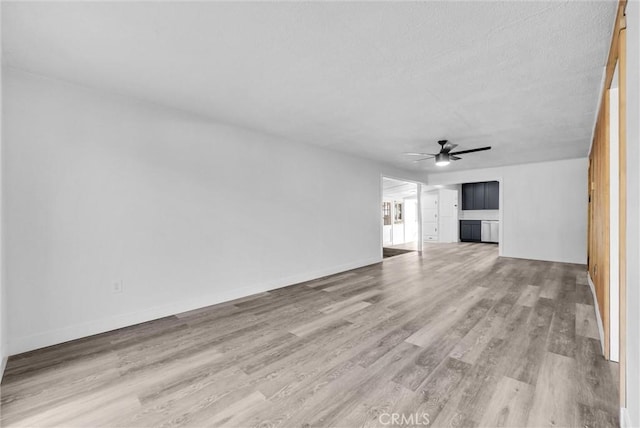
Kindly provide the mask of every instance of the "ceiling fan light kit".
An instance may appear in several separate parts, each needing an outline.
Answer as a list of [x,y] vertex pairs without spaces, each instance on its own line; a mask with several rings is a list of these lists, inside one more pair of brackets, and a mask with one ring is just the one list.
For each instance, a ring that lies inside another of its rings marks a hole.
[[450,152],[458,145],[449,143],[448,140],[439,140],[438,143],[441,147],[440,152],[436,154],[426,153],[405,153],[405,155],[416,156],[427,156],[421,159],[413,160],[417,162],[428,159],[435,158],[435,165],[441,167],[448,165],[452,160],[455,161],[463,159],[457,155],[465,154],[474,152],[483,151],[491,149],[491,146],[483,147],[474,149],[464,150],[456,152]]
[[435,158],[435,162],[436,166],[445,166],[449,164],[450,162],[449,155],[446,153],[438,153]]

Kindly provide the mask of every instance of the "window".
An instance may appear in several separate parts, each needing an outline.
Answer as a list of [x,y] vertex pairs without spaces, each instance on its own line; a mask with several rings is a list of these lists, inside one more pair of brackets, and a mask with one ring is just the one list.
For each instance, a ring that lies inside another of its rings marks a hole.
[[386,225],[391,225],[391,203],[389,202],[383,202],[382,207],[383,224]]
[[399,223],[403,223],[403,203],[401,202],[396,202],[398,201],[394,202],[394,223],[398,224]]

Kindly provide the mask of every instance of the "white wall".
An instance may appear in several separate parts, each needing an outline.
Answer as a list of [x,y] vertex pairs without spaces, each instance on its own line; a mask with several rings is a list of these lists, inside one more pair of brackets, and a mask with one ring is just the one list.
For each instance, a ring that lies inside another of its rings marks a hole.
[[[381,173],[416,179],[398,170],[390,171],[373,162],[220,124],[190,114],[7,69],[4,74],[5,118],[6,257],[9,309],[9,353],[16,353],[297,282],[381,260]],[[122,279],[125,292],[114,295],[111,283]]]
[[636,0],[630,0],[627,5],[626,11],[627,23],[627,164],[627,318],[626,330],[627,370],[626,376],[627,394],[627,426],[640,427],[640,421],[640,172],[638,166],[640,162],[640,77],[638,71],[640,67],[640,3]]
[[418,206],[417,195],[416,197],[406,198],[403,199],[404,219],[404,242],[409,243],[418,241]]
[[428,175],[427,181],[429,185],[472,182],[496,180],[500,182],[500,256],[586,264],[587,212],[588,197],[587,192],[588,162],[586,158],[473,170],[446,172]]
[[[4,276],[4,253],[3,248],[4,244],[3,227],[4,218],[3,211],[3,202],[4,196],[2,175],[3,176],[3,141],[2,137],[3,133],[2,123],[3,119],[2,110],[3,99],[2,92],[2,85],[0,85],[0,381],[2,378],[4,371],[8,349],[6,342],[8,337],[7,330],[7,319],[6,290]],[[2,31],[0,31],[0,82],[2,82]],[[0,4],[0,24],[2,21],[2,8]]]
[[[500,215],[499,210],[463,210],[460,208],[459,211],[459,217],[462,221],[464,219],[469,220],[499,220]],[[461,208],[461,202],[458,203]]]
[[404,222],[402,223],[393,223],[392,228],[392,244],[395,245],[403,244],[405,241],[405,227]]

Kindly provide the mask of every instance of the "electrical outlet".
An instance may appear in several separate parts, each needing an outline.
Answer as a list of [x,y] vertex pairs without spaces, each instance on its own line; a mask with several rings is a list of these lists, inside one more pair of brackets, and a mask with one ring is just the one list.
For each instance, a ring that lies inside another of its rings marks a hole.
[[115,294],[122,293],[123,291],[123,281],[121,280],[117,280],[112,282],[112,292]]

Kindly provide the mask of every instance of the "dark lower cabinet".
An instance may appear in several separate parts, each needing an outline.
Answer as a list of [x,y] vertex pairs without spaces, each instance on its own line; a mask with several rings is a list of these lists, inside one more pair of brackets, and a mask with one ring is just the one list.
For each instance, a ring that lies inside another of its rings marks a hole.
[[460,220],[460,240],[464,242],[481,242],[481,220]]

